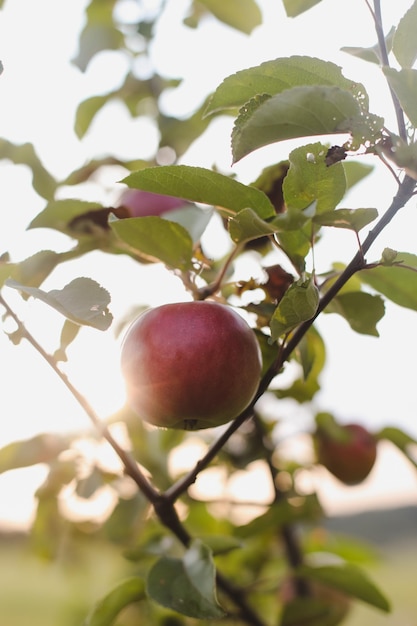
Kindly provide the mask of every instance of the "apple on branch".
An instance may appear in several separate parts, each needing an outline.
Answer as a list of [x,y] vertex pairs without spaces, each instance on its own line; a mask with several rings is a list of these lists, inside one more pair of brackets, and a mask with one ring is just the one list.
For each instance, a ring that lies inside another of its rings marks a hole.
[[228,305],[207,301],[186,302],[166,304],[146,311],[135,320],[126,333],[121,349],[121,369],[125,380],[128,403],[141,419],[156,426],[190,430],[209,428],[229,422],[247,408],[255,396],[259,384],[261,371],[261,352],[254,332],[243,318]]
[[352,423],[342,425],[337,423],[329,413],[319,413],[316,417],[316,428],[313,438],[318,462],[343,483],[350,486],[359,484],[364,481],[371,471],[375,463],[377,455],[377,438],[360,424]]

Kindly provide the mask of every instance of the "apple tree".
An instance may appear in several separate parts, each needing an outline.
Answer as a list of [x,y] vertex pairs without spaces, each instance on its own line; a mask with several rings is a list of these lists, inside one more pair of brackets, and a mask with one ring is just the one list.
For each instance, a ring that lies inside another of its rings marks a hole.
[[[31,167],[35,192],[44,199],[44,206],[27,227],[57,230],[72,243],[67,250],[41,250],[20,262],[2,250],[0,272],[2,320],[15,323],[9,340],[29,342],[84,410],[92,431],[62,436],[50,433],[12,443],[0,450],[1,472],[43,463],[50,469],[46,481],[36,492],[37,512],[31,531],[39,555],[54,559],[61,533],[71,531],[74,542],[87,528],[67,518],[58,501],[69,484],[87,500],[105,485],[114,499],[106,517],[89,525],[89,541],[114,541],[126,559],[126,577],[102,595],[85,618],[85,626],[157,624],[166,626],[217,623],[268,626],[336,625],[346,618],[354,602],[364,602],[377,611],[390,612],[390,598],[349,555],[342,555],[326,534],[318,543],[316,532],[327,515],[316,491],[306,492],[299,479],[320,463],[352,490],[372,472],[381,440],[391,440],[413,464],[412,438],[393,424],[371,434],[362,424],[345,424],[314,401],[324,379],[326,345],[320,329],[329,311],[345,318],[347,333],[377,336],[387,300],[417,311],[417,250],[399,251],[386,247],[380,256],[373,256],[373,245],[415,195],[417,180],[417,80],[416,1],[388,33],[383,27],[381,0],[364,1],[376,43],[372,48],[344,48],[345,52],[377,67],[386,82],[396,120],[392,128],[370,104],[366,84],[331,61],[299,54],[274,58],[227,76],[191,113],[171,115],[160,102],[181,83],[152,70],[152,45],[168,2],[157,2],[151,11],[141,6],[136,21],[123,21],[123,0],[89,1],[74,66],[84,73],[94,57],[107,49],[119,52],[129,69],[117,89],[80,102],[75,115],[75,131],[81,142],[98,114],[114,101],[123,102],[133,119],[148,117],[158,131],[158,146],[152,158],[131,160],[111,153],[95,156],[59,181],[46,170],[33,147],[0,140],[0,157]],[[124,336],[121,365],[126,381],[126,404],[108,420],[98,415],[61,366],[83,326]],[[182,284],[184,302],[149,308],[137,286],[137,311],[114,321],[109,291],[89,272],[88,255],[93,251],[115,259],[128,256],[133,266],[145,270],[158,264]],[[218,119],[230,121],[231,159],[235,165],[274,145],[291,145],[285,158],[271,162],[247,179],[191,160],[187,155]],[[256,465],[261,465],[269,480],[271,496],[250,519],[241,516],[242,504],[229,495],[216,503],[198,490],[199,480],[212,468],[226,485],[241,470],[248,472]],[[248,36],[262,23],[262,11],[255,0],[190,2],[183,28],[197,29],[208,19],[215,19]],[[308,436],[312,455],[303,463],[280,454],[276,428],[283,399],[312,411]],[[62,316],[61,340],[54,353],[48,353],[10,303],[11,291],[27,299],[38,299]],[[380,168],[396,193],[381,206],[350,208],[345,199],[354,185],[365,185],[373,168]],[[73,445],[85,437],[107,443],[120,459],[120,472],[83,460],[83,448]],[[83,182],[99,180],[103,170],[120,192],[118,202],[87,202],[78,191]],[[322,266],[315,251],[326,248],[334,255],[333,238],[340,228],[350,232],[356,248],[354,255]],[[85,261],[85,273],[50,291],[43,284],[60,264]],[[287,17],[307,19],[321,0],[282,0]],[[179,451],[184,457],[197,440],[201,454],[196,462],[177,475],[170,461]],[[119,439],[111,426],[124,424],[127,443]],[[145,78],[138,69],[138,60],[149,69]],[[218,240],[227,241],[226,251],[215,248]]]

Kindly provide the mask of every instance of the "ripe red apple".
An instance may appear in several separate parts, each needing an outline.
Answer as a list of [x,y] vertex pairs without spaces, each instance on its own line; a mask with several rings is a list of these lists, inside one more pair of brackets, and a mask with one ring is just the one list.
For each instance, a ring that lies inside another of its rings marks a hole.
[[355,423],[339,425],[334,422],[332,427],[328,428],[318,425],[314,438],[317,457],[318,462],[328,469],[334,476],[347,485],[355,485],[360,483],[368,476],[374,465],[377,454],[377,440],[364,426]]
[[135,217],[158,216],[176,209],[188,206],[192,206],[190,202],[180,198],[129,188],[123,192],[119,202],[119,205],[114,212],[119,217]]
[[126,383],[127,399],[134,411],[144,420],[157,426],[192,430],[207,428],[226,423],[241,413],[251,403],[258,387],[261,370],[261,353],[255,334],[245,320],[227,305],[205,301],[195,301],[163,305],[146,311],[135,320],[128,330],[123,342],[121,354],[121,369]]

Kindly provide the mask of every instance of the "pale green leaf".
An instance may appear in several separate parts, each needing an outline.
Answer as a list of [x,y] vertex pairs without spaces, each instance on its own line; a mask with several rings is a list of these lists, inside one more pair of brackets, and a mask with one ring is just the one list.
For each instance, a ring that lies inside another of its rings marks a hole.
[[272,234],[278,230],[278,229],[269,223],[264,221],[251,209],[247,208],[237,213],[235,217],[230,220],[228,225],[230,236],[235,243],[240,243],[252,240]]
[[66,285],[63,289],[46,292],[40,289],[23,285],[14,280],[10,279],[6,282],[7,286],[14,288],[29,296],[41,300],[75,323],[81,325],[86,325],[101,330],[107,330],[112,321],[112,316],[108,308],[110,301],[110,296],[107,290],[102,287],[92,279],[79,277],[75,279]]
[[[342,47],[341,50],[351,55],[359,58],[363,60],[381,65],[382,63],[380,55],[380,47],[378,42],[374,46],[366,48],[362,47],[354,47],[350,46]],[[391,51],[395,32],[395,27],[392,27],[385,39],[385,43],[388,54]]]
[[312,221],[318,225],[349,229],[358,232],[367,225],[373,221],[378,217],[378,211],[373,208],[360,208],[358,209],[339,209],[323,213],[314,217]]
[[232,143],[233,161],[236,162],[258,148],[280,141],[294,138],[341,133],[347,133],[352,127],[352,120],[361,117],[361,110],[358,101],[352,94],[337,87],[321,86],[313,86],[294,87],[274,96],[250,101],[240,111],[232,133]]
[[255,0],[227,0],[227,3],[223,0],[199,0],[217,19],[234,28],[246,34],[250,34],[254,29],[262,23],[262,14]]
[[378,440],[388,440],[398,448],[415,467],[417,467],[417,440],[406,433],[397,427],[388,427],[390,426],[384,428],[376,434]]
[[322,0],[283,0],[285,10],[288,17],[295,17],[303,13],[318,4]]
[[408,11],[404,15],[400,21],[395,32],[393,43],[393,51],[397,60],[402,68],[411,68],[417,59],[417,41],[415,36],[417,29],[417,2],[414,2]]
[[[7,159],[16,164],[25,165],[32,171],[32,184],[35,191],[42,197],[48,200],[53,198],[57,185],[55,179],[43,165],[31,143],[25,143],[20,145],[16,145],[4,138],[0,138],[0,159]],[[6,205],[5,210],[8,210]]]
[[367,284],[390,300],[399,305],[413,310],[417,310],[417,256],[413,254],[404,252],[398,252],[396,259],[399,262],[391,266],[382,265],[361,271],[357,275],[363,283]]
[[337,313],[343,316],[347,321],[352,329],[361,334],[366,334],[378,337],[379,335],[376,325],[385,314],[385,307],[383,299],[379,296],[359,291],[359,292],[350,291],[338,294],[324,310],[328,313]]
[[390,86],[396,94],[405,113],[412,124],[416,127],[417,125],[417,70],[411,69],[403,69],[398,71],[384,66],[383,71],[387,79]]
[[31,222],[28,227],[29,229],[36,228],[51,228],[69,234],[73,234],[69,225],[74,219],[86,213],[93,211],[100,211],[103,207],[97,203],[69,198],[71,199],[67,199],[50,201],[46,206]]
[[67,438],[52,434],[40,434],[28,439],[15,441],[5,446],[0,449],[0,473],[19,468],[27,467],[41,463],[48,463],[57,458],[60,453],[68,447],[68,442]]
[[122,610],[129,605],[145,598],[145,584],[143,580],[137,577],[132,577],[125,580],[120,583],[95,605],[87,618],[84,622],[84,626],[112,626],[114,621]]
[[108,101],[112,94],[105,94],[107,95],[94,96],[82,101],[77,108],[74,127],[77,136],[80,140],[85,134],[89,128],[93,119],[98,112]]
[[110,225],[115,234],[124,242],[134,249],[141,255],[153,262],[160,261],[169,267],[184,270],[192,269],[193,243],[191,237],[184,227],[177,223],[155,216],[148,217],[130,218],[112,221]]
[[208,169],[182,165],[175,165],[171,166],[161,166],[148,168],[132,173],[123,180],[129,187],[141,189],[148,191],[177,197],[218,207],[232,215],[245,208],[252,208],[261,218],[267,218],[275,215],[274,209],[270,201],[264,193],[254,187],[245,185],[229,177]]
[[261,65],[242,70],[226,78],[218,87],[210,99],[205,114],[207,115],[227,109],[234,109],[242,106],[253,98],[260,94],[276,95],[286,90],[299,86],[325,85],[338,87],[351,93],[361,104],[365,110],[368,105],[368,97],[365,89],[362,84],[346,79],[343,75],[340,67],[331,62],[311,57],[294,55],[296,56],[280,58],[262,63]]
[[313,567],[303,566],[298,569],[300,574],[334,588],[347,594],[385,612],[390,612],[390,607],[389,602],[379,589],[375,585],[365,574],[361,569],[354,565],[346,563],[338,565]]
[[271,329],[271,336],[272,342],[276,340],[282,335],[292,330],[301,323],[310,319],[315,315],[319,302],[319,293],[312,278],[302,281],[300,280],[292,284],[285,293],[274,313],[271,319],[270,325]]

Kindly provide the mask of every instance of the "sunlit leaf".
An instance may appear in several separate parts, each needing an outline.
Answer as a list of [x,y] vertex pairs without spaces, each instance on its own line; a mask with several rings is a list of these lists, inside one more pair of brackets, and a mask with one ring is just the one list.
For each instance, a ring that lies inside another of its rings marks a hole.
[[222,208],[227,212],[232,215],[245,208],[252,208],[261,218],[267,218],[275,215],[274,208],[265,194],[256,188],[245,185],[229,177],[208,169],[182,165],[150,167],[133,173],[121,181],[130,187],[161,194],[169,195]]
[[346,182],[346,190],[350,189],[370,174],[371,174],[374,169],[372,165],[361,163],[357,161],[349,161],[341,163],[345,172]]
[[415,35],[417,27],[417,2],[414,2],[413,4],[401,19],[395,31],[395,34],[393,42],[393,51],[397,60],[402,68],[411,68],[413,65],[417,58],[417,43]]
[[180,208],[172,210],[160,216],[183,226],[190,235],[194,243],[197,243],[200,239],[206,228],[213,214],[213,210],[210,208],[203,209],[196,206],[190,205],[185,208]]
[[78,138],[82,138],[89,128],[93,119],[98,112],[109,100],[111,96],[109,93],[105,95],[93,96],[81,102],[78,106],[76,113],[74,128]]
[[100,204],[92,202],[75,199],[64,199],[60,200],[50,201],[46,206],[31,222],[28,227],[29,229],[36,228],[51,228],[69,234],[73,234],[69,226],[72,221],[78,217],[91,211],[99,211],[103,208]]
[[339,162],[328,168],[325,162],[326,147],[318,142],[294,149],[289,156],[290,168],[284,180],[283,187],[285,201],[290,215],[293,210],[302,211],[312,217],[307,209],[315,203],[314,214],[333,210],[343,197],[346,189],[346,182],[343,165]]
[[397,255],[398,264],[390,266],[383,265],[364,270],[357,274],[361,281],[369,285],[374,289],[392,301],[399,305],[413,310],[417,310],[417,256],[413,254],[404,252],[398,252]]
[[413,69],[402,69],[398,71],[392,68],[384,67],[383,71],[387,79],[390,86],[396,94],[408,118],[413,125],[417,127],[417,70]]
[[299,15],[308,10],[320,2],[322,0],[283,0],[285,10],[288,17],[295,17]]
[[68,442],[67,438],[52,434],[41,434],[29,439],[15,441],[5,446],[0,449],[0,473],[19,468],[26,467],[42,463],[47,463],[56,458],[64,450],[68,447]]
[[344,293],[339,293],[326,308],[324,312],[331,313],[337,313],[343,316],[348,322],[352,329],[361,334],[366,334],[378,337],[379,333],[376,326],[385,314],[385,307],[383,299],[379,296],[372,295],[361,291],[356,292],[351,291]]
[[230,220],[228,225],[230,236],[235,243],[240,243],[256,239],[277,232],[278,228],[264,221],[251,209],[247,208],[237,213],[234,218]]
[[[366,61],[374,63],[381,65],[382,63],[380,56],[380,49],[379,42],[373,46],[368,48],[360,47],[345,46],[341,48],[342,51]],[[395,30],[395,27],[392,27],[385,39],[385,43],[388,54],[391,50],[393,42]]]
[[153,600],[166,607],[188,616],[203,619],[219,619],[224,616],[224,612],[218,603],[215,590],[215,570],[210,549],[199,541],[194,541],[181,560],[164,556],[156,562],[148,574],[147,585],[147,592]]
[[112,626],[114,621],[122,610],[129,605],[145,598],[145,584],[143,580],[137,577],[132,577],[123,581],[113,589],[95,605],[87,618],[84,622],[84,626]]
[[77,336],[80,329],[80,325],[68,319],[64,323],[63,327],[61,331],[60,340],[60,345],[54,353],[54,357],[56,361],[67,361],[67,355],[66,351],[70,344],[74,341]]
[[[8,159],[14,163],[28,166],[32,172],[32,183],[35,190],[40,196],[48,200],[53,198],[57,185],[56,181],[43,165],[38,156],[32,144],[28,143],[17,145],[3,138],[0,138],[0,159]],[[7,212],[7,206],[3,209]]]
[[273,96],[252,99],[241,109],[235,123],[232,135],[232,143],[233,159],[235,163],[254,150],[272,143],[293,138],[350,132],[351,120],[361,116],[361,110],[358,101],[352,94],[337,87],[321,85],[295,87]]
[[388,440],[398,448],[415,467],[417,467],[417,440],[398,428],[389,426],[384,428],[376,434],[378,440]]
[[314,217],[312,222],[325,226],[349,229],[358,232],[367,225],[373,221],[378,217],[378,211],[373,208],[360,208],[358,209],[339,209],[323,213]]
[[86,11],[87,21],[81,33],[79,40],[79,50],[72,62],[80,69],[84,72],[94,55],[103,50],[118,49],[123,45],[124,37],[120,31],[115,26],[113,18],[113,11],[116,0],[107,0],[104,2],[101,0],[91,0],[87,6]]
[[311,278],[305,280],[300,280],[292,284],[287,290],[275,311],[272,317],[270,325],[271,329],[271,339],[274,341],[282,335],[292,330],[301,323],[312,318],[316,312],[319,301],[319,293],[313,279]]
[[303,566],[299,568],[299,573],[313,580],[318,581],[345,593],[368,604],[385,612],[390,612],[390,607],[389,602],[379,589],[369,579],[360,568],[354,565],[346,563],[337,565],[313,567]]
[[294,55],[296,56],[280,58],[262,63],[261,65],[242,70],[226,78],[216,90],[209,101],[205,114],[208,115],[226,109],[235,109],[244,105],[259,94],[266,94],[273,96],[297,86],[305,86],[321,85],[334,86],[351,93],[366,110],[368,103],[368,97],[362,84],[346,79],[343,75],[340,67],[331,62],[311,57]]
[[90,326],[100,330],[107,330],[112,321],[112,316],[108,308],[110,301],[110,296],[107,290],[102,287],[92,279],[79,277],[75,279],[66,285],[63,289],[46,292],[38,288],[25,286],[11,279],[6,282],[7,286],[11,287],[18,290],[27,295],[40,300],[44,302],[72,321],[77,324]]
[[229,0],[225,3],[224,0],[200,0],[201,3],[210,10],[217,19],[234,28],[246,34],[250,34],[254,29],[262,23],[262,14],[255,0]]
[[187,270],[192,269],[193,244],[190,234],[180,224],[154,216],[149,217],[129,218],[114,221],[110,223],[112,229],[120,239],[133,248],[140,254],[154,261],[160,261],[169,267]]

